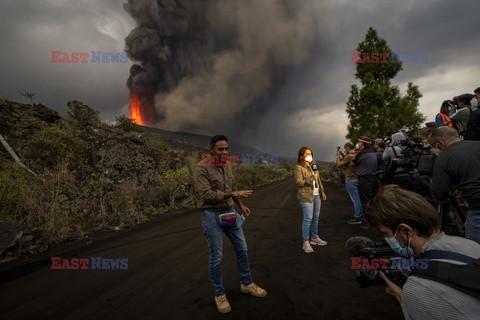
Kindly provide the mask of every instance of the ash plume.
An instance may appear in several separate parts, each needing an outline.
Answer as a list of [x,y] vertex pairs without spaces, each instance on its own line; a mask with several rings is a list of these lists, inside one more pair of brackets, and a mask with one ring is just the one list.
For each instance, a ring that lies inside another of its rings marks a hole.
[[315,23],[311,10],[311,0],[285,0],[281,1],[265,0],[206,0],[202,1],[180,0],[130,0],[123,6],[138,24],[126,38],[126,51],[130,59],[138,62],[142,65],[131,69],[129,87],[143,95],[151,96],[154,104],[156,125],[165,129],[177,131],[188,130],[208,134],[215,132],[235,133],[251,119],[257,123],[268,107],[267,103],[277,84],[287,68],[304,63],[310,58],[310,50],[315,40]]

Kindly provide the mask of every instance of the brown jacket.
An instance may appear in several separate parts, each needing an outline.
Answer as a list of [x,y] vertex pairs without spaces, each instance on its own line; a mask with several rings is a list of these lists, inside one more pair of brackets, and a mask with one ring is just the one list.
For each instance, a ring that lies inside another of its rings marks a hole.
[[[295,180],[298,187],[297,192],[297,200],[301,202],[313,202],[313,187],[312,189],[313,183],[310,178],[312,175],[312,170],[308,167],[304,165],[298,165],[297,163],[295,174]],[[318,179],[319,185],[319,193],[324,192],[324,188],[319,176],[318,171],[315,173]]]
[[237,190],[232,168],[232,167],[228,161],[226,166],[203,166],[201,161],[195,166],[193,177],[194,187],[198,198],[197,201],[197,207],[203,209],[213,208],[218,209],[224,209],[232,207],[234,203],[233,197],[224,198],[225,194]]
[[341,166],[344,166],[344,172],[346,181],[347,180],[351,180],[358,179],[356,172],[356,165],[352,166],[351,167],[350,162],[352,162],[356,155],[352,154],[346,154],[343,159],[340,163]]

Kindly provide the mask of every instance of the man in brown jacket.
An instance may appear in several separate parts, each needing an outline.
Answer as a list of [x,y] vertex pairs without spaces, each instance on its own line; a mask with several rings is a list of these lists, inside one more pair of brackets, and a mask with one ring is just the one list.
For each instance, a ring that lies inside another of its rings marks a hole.
[[220,313],[226,313],[231,311],[231,307],[226,297],[221,272],[221,265],[223,245],[223,235],[226,234],[235,249],[238,269],[241,281],[240,292],[249,293],[257,297],[263,297],[267,296],[267,291],[253,283],[248,261],[247,246],[242,227],[244,217],[238,213],[234,207],[235,202],[243,212],[245,216],[249,216],[252,212],[241,202],[240,197],[247,197],[252,194],[253,190],[236,190],[235,181],[231,164],[228,160],[228,140],[226,136],[218,135],[212,138],[210,142],[210,156],[218,160],[211,163],[203,160],[196,165],[194,172],[194,185],[198,198],[197,205],[201,212],[201,223],[207,241],[209,252],[209,273],[215,295],[215,302]]
[[345,150],[345,154],[338,150],[336,154],[337,155],[336,164],[337,168],[345,167],[345,184],[349,195],[354,205],[354,218],[347,221],[348,224],[361,224],[363,219],[363,209],[358,190],[358,179],[355,166],[350,166],[350,163],[354,160],[355,156],[355,152],[353,143],[347,142],[344,146]]

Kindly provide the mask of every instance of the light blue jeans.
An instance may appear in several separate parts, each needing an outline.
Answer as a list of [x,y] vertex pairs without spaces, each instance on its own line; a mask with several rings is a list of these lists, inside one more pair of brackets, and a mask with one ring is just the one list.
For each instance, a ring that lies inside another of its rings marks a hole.
[[230,240],[236,253],[237,263],[237,268],[240,275],[241,282],[246,285],[252,283],[252,279],[249,266],[246,242],[242,228],[243,221],[240,215],[236,212],[236,224],[229,227],[222,228],[218,223],[215,217],[215,212],[208,210],[202,210],[201,218],[202,228],[207,241],[209,256],[208,262],[210,279],[214,290],[215,296],[219,296],[225,293],[221,271],[221,264],[223,248],[223,234],[225,233]]
[[353,179],[351,180],[345,180],[346,188],[349,195],[353,203],[354,207],[354,218],[357,219],[361,219],[363,216],[363,210],[362,205],[358,191],[358,181],[357,179]]
[[320,195],[313,195],[313,203],[307,202],[299,202],[302,209],[303,214],[302,229],[302,233],[303,241],[307,241],[310,238],[316,238],[318,231],[318,225],[321,203]]
[[465,223],[465,238],[470,239],[480,243],[480,210],[468,210],[467,217]]

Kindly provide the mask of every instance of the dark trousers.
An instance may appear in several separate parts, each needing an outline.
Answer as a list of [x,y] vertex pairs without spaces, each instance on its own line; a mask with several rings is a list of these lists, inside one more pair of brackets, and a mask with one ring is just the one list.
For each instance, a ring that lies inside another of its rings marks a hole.
[[360,198],[363,208],[365,208],[367,203],[376,195],[379,189],[379,185],[377,177],[374,175],[364,175],[362,176],[358,176],[358,182],[359,180],[358,189],[360,197]]

